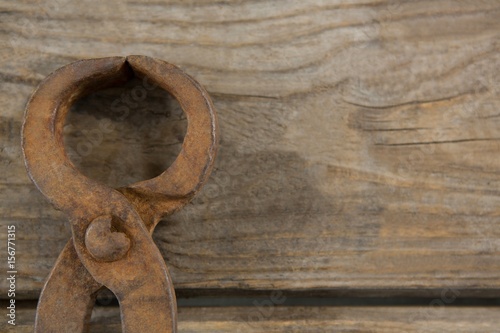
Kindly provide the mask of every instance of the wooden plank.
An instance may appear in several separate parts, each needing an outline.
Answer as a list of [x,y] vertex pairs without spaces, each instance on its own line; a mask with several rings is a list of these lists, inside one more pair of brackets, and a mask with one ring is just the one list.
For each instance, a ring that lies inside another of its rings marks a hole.
[[[6,225],[17,225],[18,298],[36,298],[54,261],[70,235],[64,216],[51,208],[25,175],[19,137],[23,108],[33,88],[53,70],[77,59],[122,54],[146,54],[178,64],[207,87],[219,112],[222,142],[216,169],[207,187],[188,207],[160,224],[154,236],[171,270],[175,286],[182,290],[326,290],[347,294],[371,290],[403,294],[425,290],[438,296],[445,287],[484,297],[500,296],[500,237],[500,167],[499,148],[500,8],[497,1],[310,1],[286,0],[277,2],[239,1],[230,4],[218,1],[116,1],[96,2],[61,0],[57,1],[0,1],[0,100],[1,104],[0,195],[0,252],[5,254]],[[76,164],[88,175],[113,185],[151,177],[167,167],[179,150],[186,123],[174,101],[160,92],[151,92],[143,102],[129,106],[130,113],[122,122],[111,110],[113,101],[133,92],[134,84],[123,90],[114,90],[95,95],[78,105],[70,118],[65,139]],[[109,133],[98,131],[105,117],[112,118],[116,129]],[[0,279],[0,297],[5,297],[6,281]]]
[[[498,314],[498,308],[477,307],[372,307],[360,306],[362,307],[279,307],[259,309],[255,307],[235,307],[179,308],[179,333],[212,332],[216,333],[231,332],[312,332],[316,333],[325,332],[375,332],[394,333],[405,332],[411,333],[424,332],[454,333],[459,332],[500,332]],[[101,307],[94,310],[92,320],[91,332],[95,333],[104,332],[108,333],[121,332],[119,310],[115,307]],[[0,329],[5,332],[25,333],[33,331],[34,313],[34,308],[25,308],[17,312],[17,324],[15,328],[8,327],[4,320],[0,324]]]

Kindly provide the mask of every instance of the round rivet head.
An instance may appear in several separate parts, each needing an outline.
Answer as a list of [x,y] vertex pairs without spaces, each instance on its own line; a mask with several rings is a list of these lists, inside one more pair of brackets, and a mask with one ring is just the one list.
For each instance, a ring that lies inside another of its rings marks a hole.
[[130,248],[130,240],[125,233],[117,231],[113,225],[113,220],[118,220],[118,218],[108,215],[104,215],[98,217],[91,222],[87,229],[85,236],[85,245],[90,254],[98,261],[111,262],[116,261],[124,257]]

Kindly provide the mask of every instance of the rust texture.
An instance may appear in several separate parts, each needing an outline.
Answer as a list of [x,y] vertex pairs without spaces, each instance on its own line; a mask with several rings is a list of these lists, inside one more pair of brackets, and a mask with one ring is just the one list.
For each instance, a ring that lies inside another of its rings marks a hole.
[[[206,90],[192,78],[175,66],[163,61],[143,56],[129,56],[83,60],[62,67],[47,77],[34,92],[26,108],[22,134],[22,145],[28,174],[37,187],[56,208],[66,213],[71,224],[72,236],[63,250],[50,274],[40,297],[36,317],[35,332],[87,332],[91,313],[97,293],[104,285],[115,294],[120,304],[123,332],[176,332],[176,303],[174,289],[165,262],[150,235],[162,217],[172,213],[187,204],[203,185],[211,172],[218,145],[218,128],[215,110]],[[65,154],[62,132],[66,115],[73,102],[85,95],[100,89],[125,83],[135,76],[160,87],[176,97],[187,117],[188,125],[181,152],[173,164],[159,176],[118,189],[112,189],[81,174]]]

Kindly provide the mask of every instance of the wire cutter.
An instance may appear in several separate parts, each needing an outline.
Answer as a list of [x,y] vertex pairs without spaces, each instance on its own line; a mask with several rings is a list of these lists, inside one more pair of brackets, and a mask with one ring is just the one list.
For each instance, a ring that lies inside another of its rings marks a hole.
[[[72,235],[53,267],[39,299],[35,323],[35,332],[87,332],[97,291],[105,285],[116,295],[120,305],[123,333],[144,332],[176,332],[176,302],[173,284],[164,260],[150,236],[160,219],[186,205],[205,183],[212,169],[218,146],[218,124],[213,104],[206,90],[192,78],[172,64],[145,56],[129,56],[93,59],[74,62],[57,70],[42,81],[31,97],[26,107],[22,133],[22,144],[26,167],[31,180],[56,209],[63,211],[68,217],[71,225]],[[180,154],[172,165],[159,176],[121,188],[114,189],[88,178],[78,171],[66,154],[63,142],[63,128],[66,115],[73,102],[85,95],[104,88],[125,83],[134,76],[140,78],[145,85],[157,85],[175,97],[186,115],[188,126]]]

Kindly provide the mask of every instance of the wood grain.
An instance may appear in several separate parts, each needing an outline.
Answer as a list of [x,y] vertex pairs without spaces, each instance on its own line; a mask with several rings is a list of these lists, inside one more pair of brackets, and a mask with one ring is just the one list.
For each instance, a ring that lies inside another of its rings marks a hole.
[[[317,290],[345,294],[375,291],[405,295],[423,293],[439,296],[444,288],[452,288],[467,296],[500,297],[500,102],[499,97],[500,41],[500,7],[497,1],[256,1],[105,1],[0,1],[0,118],[0,192],[1,254],[5,254],[6,225],[17,225],[18,298],[36,298],[55,259],[71,234],[63,216],[52,209],[26,176],[20,145],[20,134],[24,105],[36,85],[50,72],[76,59],[115,55],[144,54],[177,64],[207,87],[218,111],[222,138],[216,169],[205,189],[188,207],[161,223],[153,235],[170,268],[176,288],[198,292],[205,290]],[[122,120],[113,111],[113,102],[128,103],[138,82],[124,88],[105,91],[78,103],[68,122],[66,140],[70,156],[85,174],[114,186],[152,177],[168,167],[179,150],[187,123],[175,102],[166,94],[155,90],[139,103],[128,104],[130,113]],[[111,119],[115,130],[95,132],[105,119]],[[5,297],[5,279],[0,282],[1,297]]]
[[[496,333],[500,331],[496,317],[499,309],[484,307],[447,307],[443,308],[423,307],[387,307],[275,307],[260,312],[253,307],[238,307],[220,308],[214,307],[202,308],[179,308],[179,333],[191,333],[202,332],[206,333],[243,332],[247,333],[258,332],[304,332],[315,333],[338,332],[376,332],[393,333],[406,332],[410,333],[485,332]],[[119,312],[117,307],[103,307],[94,309],[90,333],[117,333],[121,331]],[[7,327],[4,322],[0,322],[0,329],[4,332],[27,333],[33,330],[34,308],[26,308],[18,311],[18,323],[15,328]]]

